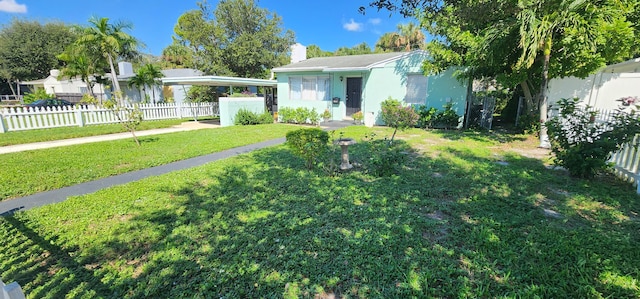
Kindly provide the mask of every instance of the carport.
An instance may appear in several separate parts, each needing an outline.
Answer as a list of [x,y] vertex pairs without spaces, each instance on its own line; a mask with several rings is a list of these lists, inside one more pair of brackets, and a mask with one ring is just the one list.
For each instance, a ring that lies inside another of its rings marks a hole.
[[220,98],[220,120],[222,126],[233,125],[233,118],[239,109],[244,108],[259,113],[264,112],[265,107],[272,114],[277,111],[277,81],[273,80],[263,79],[216,76],[194,76],[192,77],[183,77],[161,78],[163,85],[168,86],[192,86],[196,85],[205,86],[228,87],[233,91],[233,87],[261,87],[265,90],[263,98],[244,97],[246,98],[230,97]]

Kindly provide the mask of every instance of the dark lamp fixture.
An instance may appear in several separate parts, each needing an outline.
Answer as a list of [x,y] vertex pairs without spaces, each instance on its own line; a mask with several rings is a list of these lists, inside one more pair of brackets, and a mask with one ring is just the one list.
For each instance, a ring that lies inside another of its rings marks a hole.
[[343,80],[343,76],[340,76],[339,78],[342,83]]

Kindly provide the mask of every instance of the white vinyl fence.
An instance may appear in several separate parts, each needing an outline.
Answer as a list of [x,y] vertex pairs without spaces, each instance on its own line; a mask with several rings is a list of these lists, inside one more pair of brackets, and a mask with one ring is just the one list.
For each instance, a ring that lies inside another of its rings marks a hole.
[[[15,131],[60,127],[93,125],[115,123],[120,122],[112,111],[103,107],[91,105],[85,106],[46,107],[38,108],[28,108],[22,107],[0,108],[0,133]],[[159,104],[139,104],[138,106],[143,113],[143,120],[150,120],[173,119],[203,117],[212,117],[219,116],[219,107],[218,103],[163,103]]]
[[[633,183],[636,184],[638,194],[640,194],[640,135],[636,135],[633,141],[624,145],[620,151],[613,153],[610,161],[614,163],[616,173],[624,179]],[[593,111],[597,111],[596,121],[602,121],[602,122],[610,120],[615,116],[616,111],[597,109],[592,109]]]

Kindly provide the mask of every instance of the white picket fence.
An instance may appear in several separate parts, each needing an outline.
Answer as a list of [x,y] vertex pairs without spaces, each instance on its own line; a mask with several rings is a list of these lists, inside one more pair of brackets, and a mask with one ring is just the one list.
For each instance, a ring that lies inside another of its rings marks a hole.
[[[0,109],[0,133],[12,131],[17,131],[61,127],[93,125],[115,123],[120,122],[112,111],[103,107],[91,105],[84,106],[45,107],[39,108],[13,107]],[[159,104],[139,104],[138,106],[143,114],[143,120],[150,120],[173,119],[203,117],[212,117],[219,116],[219,107],[218,103],[163,103]]]

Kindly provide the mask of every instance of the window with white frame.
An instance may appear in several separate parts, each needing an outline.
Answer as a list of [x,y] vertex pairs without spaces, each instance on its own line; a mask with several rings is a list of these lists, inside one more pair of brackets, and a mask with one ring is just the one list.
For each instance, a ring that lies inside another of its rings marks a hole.
[[422,74],[407,74],[406,88],[407,86],[406,95],[404,101],[408,104],[418,104],[422,105],[425,104],[427,95],[428,78]]
[[311,100],[328,101],[330,96],[330,76],[289,76],[290,94],[290,100]]

